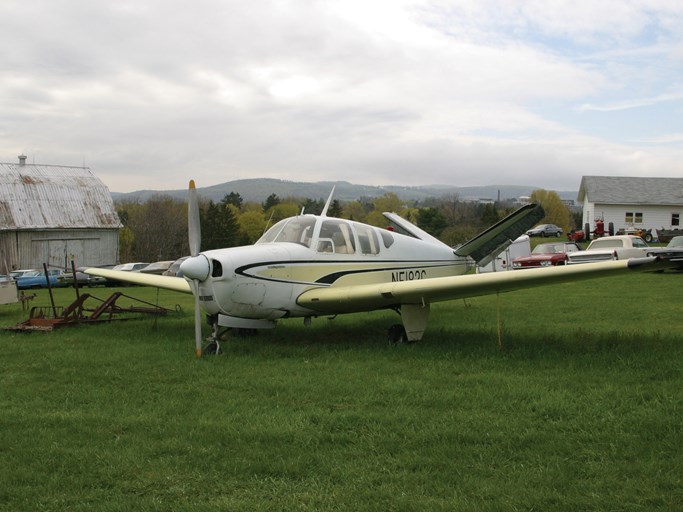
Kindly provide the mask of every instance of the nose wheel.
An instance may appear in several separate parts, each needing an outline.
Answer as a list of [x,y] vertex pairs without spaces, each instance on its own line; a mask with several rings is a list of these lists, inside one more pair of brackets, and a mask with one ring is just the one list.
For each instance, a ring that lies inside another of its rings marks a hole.
[[207,322],[211,327],[212,333],[206,340],[206,344],[202,351],[202,355],[218,355],[222,353],[219,339],[230,329],[218,325],[218,315],[207,315]]
[[217,340],[213,340],[208,342],[208,343],[205,347],[202,352],[203,355],[218,355],[222,353],[219,341]]

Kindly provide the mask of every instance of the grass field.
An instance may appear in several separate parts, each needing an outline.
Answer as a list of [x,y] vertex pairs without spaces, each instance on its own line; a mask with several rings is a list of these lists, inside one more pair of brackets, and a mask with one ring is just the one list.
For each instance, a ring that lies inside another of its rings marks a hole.
[[[316,320],[306,329],[300,320],[282,321],[276,329],[252,338],[226,342],[223,356],[194,359],[191,297],[146,288],[128,288],[125,292],[170,307],[180,304],[183,312],[163,318],[66,329],[47,334],[0,333],[0,511],[122,510],[442,510],[491,511],[544,510],[680,511],[683,500],[683,322],[683,272],[595,280],[434,305],[428,330],[420,344],[389,346],[385,328],[399,319],[392,311]],[[19,306],[0,306],[0,327],[26,318]],[[72,291],[58,290],[59,304],[72,300]],[[45,291],[33,303],[47,304]],[[111,289],[94,292],[104,297]]]

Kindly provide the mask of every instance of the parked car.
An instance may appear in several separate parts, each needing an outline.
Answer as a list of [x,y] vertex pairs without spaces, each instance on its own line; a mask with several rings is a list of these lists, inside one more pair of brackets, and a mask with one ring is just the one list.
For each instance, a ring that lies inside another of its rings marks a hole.
[[529,236],[539,236],[544,237],[551,236],[560,237],[564,231],[561,228],[553,224],[541,224],[525,232]]
[[120,264],[113,267],[112,270],[127,271],[138,271],[143,268],[150,264],[149,263],[135,262],[137,263],[132,263]]
[[174,262],[172,261],[159,261],[154,263],[150,263],[150,264],[140,269],[139,272],[160,275],[164,273]]
[[[76,269],[76,281],[79,287],[87,286],[88,287],[102,286],[106,285],[106,279],[99,276],[92,276],[84,273],[83,270],[88,267],[80,267]],[[66,271],[57,280],[65,286],[73,286],[74,276],[72,271]]]
[[182,277],[182,273],[180,271],[180,267],[181,263],[190,257],[186,256],[180,258],[173,262],[171,266],[167,270],[162,273],[162,275],[167,276],[173,276]]
[[647,244],[642,238],[632,235],[616,235],[600,238],[592,241],[586,250],[568,254],[568,264],[574,264],[627,259],[637,257],[645,257],[651,248]]
[[575,242],[557,242],[555,243],[545,243],[537,245],[531,252],[530,256],[515,258],[512,262],[512,266],[513,270],[565,265],[567,261],[569,253],[580,251],[581,249]]
[[667,248],[679,248],[683,249],[683,236],[674,236],[669,242],[666,247]]
[[658,256],[665,259],[677,262],[678,266],[677,270],[683,270],[683,236],[674,236],[665,247],[661,247],[651,248],[647,253],[648,256]]
[[[111,268],[111,270],[126,271],[132,272],[137,271],[149,265],[149,263],[141,262],[136,262],[134,263],[128,263],[116,265]],[[106,278],[106,286],[131,286],[131,284],[129,283],[110,278]]]
[[16,283],[18,289],[47,288],[48,286],[48,280],[51,287],[59,287],[66,286],[65,283],[61,282],[59,278],[64,274],[64,270],[59,269],[48,270],[47,277],[44,271],[40,271],[36,270],[25,274],[15,279]]
[[40,271],[37,269],[21,269],[19,270],[14,270],[10,272],[10,276],[15,279],[22,276],[34,273]]

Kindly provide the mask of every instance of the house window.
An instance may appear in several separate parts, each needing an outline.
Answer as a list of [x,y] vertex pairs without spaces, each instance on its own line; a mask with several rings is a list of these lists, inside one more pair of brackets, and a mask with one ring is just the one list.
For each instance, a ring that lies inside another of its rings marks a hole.
[[674,226],[679,226],[680,224],[680,214],[678,213],[672,213],[671,218],[671,225]]
[[641,212],[626,212],[625,215],[625,220],[626,224],[642,223],[643,221],[643,213]]

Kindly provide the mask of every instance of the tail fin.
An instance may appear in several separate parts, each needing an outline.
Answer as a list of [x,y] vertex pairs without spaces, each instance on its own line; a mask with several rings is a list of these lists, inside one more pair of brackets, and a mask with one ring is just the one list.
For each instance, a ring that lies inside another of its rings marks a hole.
[[545,213],[540,204],[534,203],[523,206],[461,246],[455,249],[455,254],[459,256],[470,256],[480,265],[486,265],[517,238],[537,223],[544,217]]

